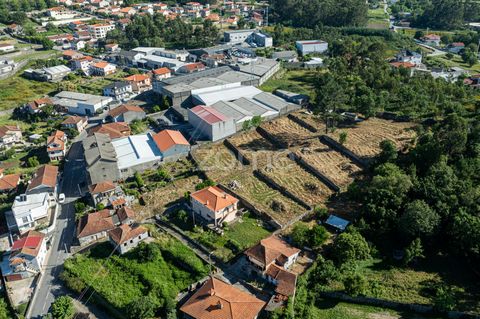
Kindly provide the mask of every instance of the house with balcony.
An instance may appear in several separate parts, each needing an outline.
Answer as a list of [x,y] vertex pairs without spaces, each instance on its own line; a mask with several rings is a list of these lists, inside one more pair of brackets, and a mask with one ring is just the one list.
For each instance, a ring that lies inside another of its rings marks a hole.
[[191,208],[194,213],[202,218],[209,223],[211,223],[218,227],[225,223],[233,222],[237,216],[239,200],[231,195],[225,192],[217,186],[211,186],[190,194],[190,200]]
[[101,61],[91,65],[91,74],[94,75],[101,76],[105,76],[116,73],[116,66],[107,62],[103,61]]
[[11,125],[2,125],[4,126],[0,126],[0,149],[8,149],[16,144],[24,142],[23,141],[22,136],[22,132],[19,126]]
[[116,81],[110,84],[109,84],[103,88],[103,95],[113,97],[115,100],[120,101],[124,101],[130,99],[133,95],[133,89],[131,83],[127,81]]
[[60,161],[64,159],[66,154],[66,146],[67,138],[66,134],[62,131],[58,130],[56,130],[52,135],[47,138],[47,152],[50,159],[50,161]]
[[126,77],[124,80],[130,82],[132,86],[134,92],[139,94],[152,89],[152,84],[150,76],[145,74],[137,74]]

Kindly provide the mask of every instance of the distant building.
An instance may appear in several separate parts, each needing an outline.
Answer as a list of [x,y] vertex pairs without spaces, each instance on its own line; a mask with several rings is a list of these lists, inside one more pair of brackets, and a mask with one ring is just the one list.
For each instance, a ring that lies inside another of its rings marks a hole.
[[56,195],[57,191],[58,166],[50,165],[44,165],[37,169],[29,183],[26,190],[26,194],[30,194],[49,193]]
[[25,107],[30,114],[40,113],[42,110],[42,108],[48,105],[53,105],[53,103],[51,99],[47,97],[43,98],[42,98],[34,100],[33,101],[26,104]]
[[240,44],[246,42],[254,45],[260,47],[270,47],[273,45],[273,41],[272,37],[254,29],[246,29],[242,30],[229,30],[224,32],[224,43]]
[[95,133],[99,133],[108,135],[112,140],[119,138],[125,137],[131,135],[131,130],[127,122],[115,122],[113,123],[108,123],[100,124],[96,126],[89,128],[88,131],[89,136],[93,135]]
[[107,115],[107,119],[116,122],[123,122],[130,123],[135,120],[141,120],[146,117],[146,113],[140,106],[124,104],[110,110]]
[[7,59],[1,59],[0,62],[0,75],[2,75],[11,72],[16,69],[17,64],[13,60]]
[[10,193],[17,190],[17,188],[20,182],[20,174],[9,174],[5,175],[4,173],[4,169],[0,167],[0,193]]
[[88,120],[86,117],[76,116],[69,116],[61,123],[61,127],[65,129],[73,129],[80,133],[86,128],[88,124]]
[[414,51],[408,50],[403,50],[397,54],[395,58],[395,62],[410,63],[415,64],[413,65],[418,65],[422,64],[422,54],[419,53]]
[[137,74],[135,75],[129,76],[124,79],[124,80],[129,82],[132,86],[133,91],[136,93],[142,93],[144,92],[152,89],[152,85],[150,76],[149,75],[141,74]]
[[200,216],[209,223],[213,223],[217,227],[221,227],[223,223],[229,223],[236,219],[238,210],[238,204],[239,200],[216,186],[211,186],[198,191],[191,194],[191,208],[194,213]]
[[127,81],[117,81],[110,84],[109,84],[103,88],[103,95],[113,97],[115,100],[120,101],[124,101],[129,99],[133,94],[133,89],[131,83]]
[[89,184],[97,184],[106,181],[118,181],[120,178],[117,166],[117,159],[115,151],[113,147],[111,139],[108,135],[100,133],[94,133],[93,135],[86,138],[82,141],[82,143],[88,176],[89,180]]
[[297,49],[301,54],[303,56],[313,53],[325,53],[328,49],[328,43],[324,41],[320,40],[309,40],[305,41],[296,41],[295,45]]
[[6,53],[11,52],[15,50],[15,46],[12,44],[4,43],[0,43],[0,52]]
[[447,46],[447,50],[451,53],[458,54],[463,50],[465,49],[465,44],[462,42],[453,42]]
[[29,78],[39,81],[57,82],[62,80],[73,71],[70,68],[64,65],[58,65],[58,66],[42,68],[43,69],[28,69],[24,71],[24,75]]
[[92,38],[97,39],[101,39],[106,38],[107,33],[115,29],[115,25],[113,24],[93,24],[95,25],[90,25],[88,26],[88,30]]
[[13,125],[3,125],[1,126],[0,127],[0,149],[8,149],[16,144],[21,143],[23,142],[22,133],[21,129],[17,126]]
[[155,80],[160,81],[171,77],[171,72],[168,68],[164,67],[158,69],[156,69],[152,71],[153,75]]
[[91,73],[92,75],[105,76],[112,74],[114,74],[116,70],[116,66],[107,62],[104,61],[100,61],[91,65]]
[[179,131],[169,130],[164,130],[154,135],[153,134],[153,139],[161,153],[163,160],[169,159],[170,160],[179,159],[177,158],[187,156],[190,150],[190,144],[185,138]]
[[237,133],[234,119],[230,118],[210,107],[200,105],[188,110],[188,121],[197,131],[198,135],[211,141],[216,141]]
[[439,35],[433,34],[427,34],[420,39],[424,44],[434,46],[440,46],[441,41],[441,37]]
[[88,94],[66,91],[62,91],[56,95],[53,99],[54,104],[62,108],[69,113],[91,116],[95,115],[97,111],[101,111],[105,107],[114,100],[110,97],[107,97]]

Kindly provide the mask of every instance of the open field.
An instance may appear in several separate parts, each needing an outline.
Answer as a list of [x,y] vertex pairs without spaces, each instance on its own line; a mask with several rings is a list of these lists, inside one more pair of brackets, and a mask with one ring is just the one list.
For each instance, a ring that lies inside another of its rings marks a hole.
[[152,217],[156,214],[160,214],[168,207],[174,204],[175,202],[184,198],[184,194],[189,191],[191,192],[195,190],[195,186],[201,182],[200,178],[197,176],[191,176],[184,179],[176,180],[166,186],[143,194],[143,199],[146,205],[137,205],[133,208],[137,213],[136,219],[139,221]]
[[277,183],[284,187],[296,196],[312,206],[325,202],[333,192],[324,184],[319,179],[312,175],[301,167],[295,162],[286,157],[279,159],[273,166],[269,166],[262,169],[263,173],[268,176]]
[[241,133],[229,138],[229,141],[238,148],[247,159],[250,160],[252,166],[255,167],[267,165],[272,163],[275,158],[277,153],[279,153],[277,148],[267,140],[260,135],[256,130],[250,130],[250,131]]
[[311,99],[315,99],[315,91],[314,84],[315,80],[318,75],[318,71],[314,70],[287,70],[283,72],[285,73],[280,72],[275,75],[259,87],[264,91],[271,92],[277,89],[285,90],[298,93],[303,94],[309,95]]
[[294,152],[306,162],[321,172],[331,180],[338,186],[342,188],[347,187],[353,180],[357,176],[361,173],[361,168],[340,153],[323,144],[318,141],[317,143],[312,143],[309,148],[302,149]]
[[396,145],[398,149],[402,149],[409,143],[415,135],[415,133],[412,129],[415,125],[414,123],[404,122],[397,122],[389,121],[377,118],[371,118],[347,128],[341,128],[330,134],[337,142],[342,131],[347,133],[347,138],[344,146],[359,156],[365,158],[370,158],[378,154],[381,150],[379,144],[384,140],[390,140]]
[[318,138],[319,134],[311,132],[293,121],[286,117],[281,117],[279,118],[262,124],[261,127],[266,130],[269,134],[282,143],[284,143],[290,147],[300,146],[307,145],[309,139],[313,139]]
[[235,156],[223,143],[219,142],[220,143],[209,143],[202,146],[193,151],[193,155],[196,160],[198,165],[207,175],[211,179],[217,182],[223,181],[230,175],[236,171],[243,169],[243,165],[235,158]]
[[368,28],[379,29],[388,29],[389,27],[388,15],[384,11],[383,6],[380,7],[375,9],[369,9],[368,12],[368,21],[367,26]]

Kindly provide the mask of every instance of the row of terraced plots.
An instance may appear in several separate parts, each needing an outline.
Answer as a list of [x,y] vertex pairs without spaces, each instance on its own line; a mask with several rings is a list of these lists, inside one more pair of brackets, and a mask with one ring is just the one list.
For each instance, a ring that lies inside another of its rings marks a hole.
[[[362,172],[362,168],[336,150],[321,142],[320,137],[325,134],[325,127],[322,122],[312,115],[301,111],[291,114],[309,125],[302,125],[288,117],[283,117],[264,123],[259,128],[240,133],[227,139],[247,161],[242,161],[222,141],[201,146],[192,153],[201,170],[212,180],[228,188],[278,224],[282,228],[296,220],[314,206],[323,205],[335,191],[309,169],[294,159],[295,157],[316,170],[343,190]],[[392,140],[399,149],[405,147],[412,139],[414,135],[412,123],[400,123],[373,118],[348,127],[338,129],[327,135],[338,141],[341,130],[347,132],[347,139],[344,146],[362,159],[369,160],[380,152],[379,143],[386,139]]]

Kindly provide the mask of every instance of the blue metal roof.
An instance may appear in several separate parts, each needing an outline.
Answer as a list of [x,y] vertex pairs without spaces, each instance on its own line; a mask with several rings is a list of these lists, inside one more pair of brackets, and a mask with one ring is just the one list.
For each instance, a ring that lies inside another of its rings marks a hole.
[[338,229],[342,231],[344,231],[350,222],[346,220],[334,215],[330,215],[326,221],[325,223],[328,225]]

